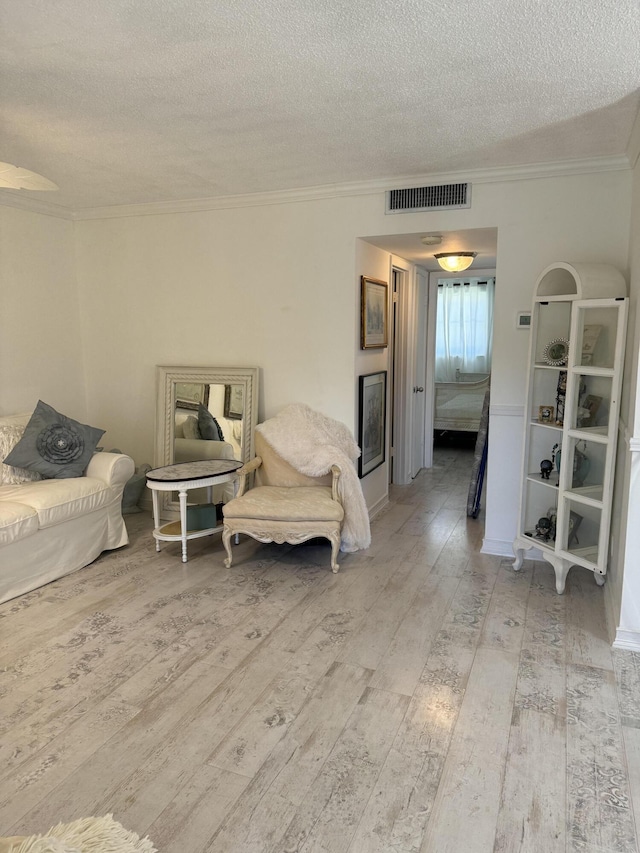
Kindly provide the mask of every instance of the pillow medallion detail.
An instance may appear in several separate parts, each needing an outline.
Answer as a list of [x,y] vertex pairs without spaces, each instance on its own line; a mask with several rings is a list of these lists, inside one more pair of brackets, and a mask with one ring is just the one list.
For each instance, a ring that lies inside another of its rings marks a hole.
[[43,401],[39,401],[34,412],[25,429],[22,438],[5,459],[3,463],[37,472],[46,478],[69,478],[83,475],[100,439],[105,431],[76,421],[61,414]]

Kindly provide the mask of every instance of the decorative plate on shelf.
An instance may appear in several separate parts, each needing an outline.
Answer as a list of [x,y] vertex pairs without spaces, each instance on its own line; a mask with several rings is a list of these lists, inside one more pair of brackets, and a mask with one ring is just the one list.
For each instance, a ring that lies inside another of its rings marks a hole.
[[543,353],[543,358],[546,363],[551,366],[562,366],[566,364],[568,358],[569,342],[565,339],[556,339],[549,342],[546,346]]

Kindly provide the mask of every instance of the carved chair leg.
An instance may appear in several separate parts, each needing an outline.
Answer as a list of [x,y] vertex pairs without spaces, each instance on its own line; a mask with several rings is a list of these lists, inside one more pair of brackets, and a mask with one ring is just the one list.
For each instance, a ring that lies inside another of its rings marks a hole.
[[339,551],[340,541],[340,534],[335,534],[329,538],[332,546],[331,559],[331,567],[333,573],[337,573],[339,569],[339,564],[337,563],[337,559]]
[[227,557],[224,561],[224,565],[226,568],[230,568],[232,563],[232,557],[231,542],[232,532],[225,526],[222,533],[222,541],[226,551]]

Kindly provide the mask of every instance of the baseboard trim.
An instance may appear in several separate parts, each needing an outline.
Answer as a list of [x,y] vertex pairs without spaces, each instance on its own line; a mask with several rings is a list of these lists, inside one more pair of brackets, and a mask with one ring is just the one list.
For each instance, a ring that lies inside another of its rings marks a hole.
[[627,630],[619,628],[616,631],[616,636],[613,644],[613,648],[627,650],[636,652],[640,652],[640,632]]
[[388,493],[379,499],[368,511],[370,521],[373,521],[376,516],[389,504],[389,498]]
[[499,540],[483,538],[483,543],[481,549],[481,553],[498,556],[515,558],[512,541]]

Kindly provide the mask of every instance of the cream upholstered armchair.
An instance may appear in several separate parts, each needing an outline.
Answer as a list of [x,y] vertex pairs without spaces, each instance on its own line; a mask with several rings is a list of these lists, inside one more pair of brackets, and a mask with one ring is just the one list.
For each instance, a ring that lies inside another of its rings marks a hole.
[[[334,573],[338,571],[337,557],[340,546],[344,509],[338,495],[338,481],[342,470],[336,465],[331,466],[331,473],[318,477],[310,477],[298,471],[275,452],[260,433],[256,430],[255,437],[256,457],[237,471],[240,479],[237,496],[225,504],[223,510],[224,520],[222,540],[228,556],[224,563],[228,569],[232,563],[231,540],[234,535],[242,533],[264,543],[270,542],[295,544],[317,537],[327,538],[331,544],[331,568]],[[249,487],[252,472],[254,477],[253,488]]]

